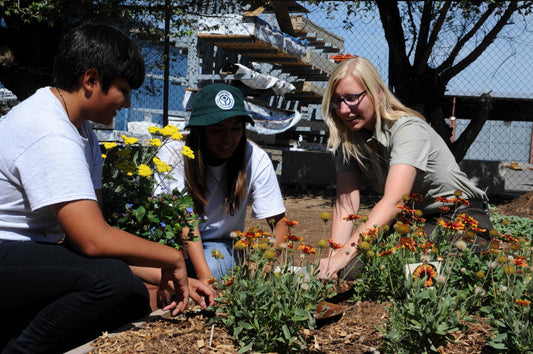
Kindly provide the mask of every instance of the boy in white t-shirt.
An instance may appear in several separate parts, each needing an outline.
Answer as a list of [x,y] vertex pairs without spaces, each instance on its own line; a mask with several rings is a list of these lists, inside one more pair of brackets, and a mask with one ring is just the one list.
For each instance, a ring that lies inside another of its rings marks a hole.
[[54,63],[54,87],[44,87],[15,107],[0,122],[0,280],[2,287],[0,294],[0,313],[10,321],[10,326],[0,332],[0,346],[4,353],[64,352],[100,335],[104,331],[112,330],[150,312],[148,292],[141,279],[134,275],[129,266],[147,266],[160,268],[163,280],[160,287],[173,289],[173,299],[165,308],[176,314],[186,308],[189,296],[205,307],[205,301],[213,303],[214,291],[196,280],[188,281],[183,254],[173,248],[149,241],[112,227],[105,222],[98,204],[95,190],[100,188],[101,163],[98,159],[97,141],[88,124],[89,120],[106,125],[110,125],[117,111],[130,105],[130,91],[140,87],[144,79],[144,63],[141,53],[132,40],[113,26],[86,23],[76,27],[65,36],[58,49]]

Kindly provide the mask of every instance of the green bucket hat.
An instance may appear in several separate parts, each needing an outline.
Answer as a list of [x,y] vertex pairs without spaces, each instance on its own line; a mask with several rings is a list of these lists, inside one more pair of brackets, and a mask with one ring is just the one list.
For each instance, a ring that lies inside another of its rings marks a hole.
[[224,84],[213,84],[204,87],[197,92],[193,97],[192,110],[187,126],[206,126],[216,124],[226,119],[239,116],[243,117],[245,122],[249,122],[254,126],[254,122],[245,109],[243,96],[241,92],[238,88]]

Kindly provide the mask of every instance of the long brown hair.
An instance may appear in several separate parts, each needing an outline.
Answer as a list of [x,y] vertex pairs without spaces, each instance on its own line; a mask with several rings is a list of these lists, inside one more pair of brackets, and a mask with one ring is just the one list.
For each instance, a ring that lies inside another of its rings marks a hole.
[[[208,186],[207,185],[207,174],[206,157],[207,149],[205,141],[205,126],[191,126],[189,134],[186,139],[186,145],[192,149],[196,157],[193,159],[185,159],[184,165],[186,182],[189,194],[192,198],[194,206],[195,213],[201,217],[205,217],[205,207],[207,203]],[[220,179],[226,182],[224,189],[226,210],[231,214],[233,209],[239,209],[245,198],[247,187],[247,144],[245,124],[243,124],[243,132],[241,138],[237,147],[227,162],[223,172],[224,178]]]

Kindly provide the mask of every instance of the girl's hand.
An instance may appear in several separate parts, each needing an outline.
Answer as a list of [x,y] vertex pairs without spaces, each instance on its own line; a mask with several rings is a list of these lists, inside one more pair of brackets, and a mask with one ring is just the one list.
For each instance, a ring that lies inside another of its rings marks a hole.
[[214,299],[216,295],[216,293],[211,286],[200,280],[192,278],[189,278],[189,282],[190,296],[194,301],[204,309],[208,306],[213,306],[215,303]]
[[172,282],[174,289],[169,304],[162,309],[165,310],[172,310],[171,314],[175,316],[186,309],[189,299],[189,289],[188,278],[185,265],[182,257],[181,260],[177,266],[172,268],[164,268],[161,272],[161,279],[160,288],[158,292],[158,298],[159,296],[159,292],[169,288],[168,284]]

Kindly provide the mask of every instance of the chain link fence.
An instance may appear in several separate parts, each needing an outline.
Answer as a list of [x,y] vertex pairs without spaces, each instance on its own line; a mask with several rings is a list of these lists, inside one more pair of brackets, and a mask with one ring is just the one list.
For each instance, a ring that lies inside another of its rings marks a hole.
[[[273,12],[227,14],[220,11],[215,15],[199,16],[193,36],[173,39],[170,48],[170,64],[167,72],[163,64],[164,46],[145,41],[139,43],[145,56],[147,73],[144,86],[132,94],[131,108],[121,111],[115,120],[113,127],[96,127],[100,141],[119,140],[123,133],[139,137],[148,136],[147,126],[173,124],[184,130],[189,113],[190,99],[198,89],[209,83],[226,82],[242,89],[248,109],[256,122],[256,127],[247,134],[270,153],[281,182],[289,184],[333,186],[335,182],[334,166],[326,145],[328,133],[320,113],[320,104],[329,75],[336,65],[335,60],[355,55],[369,58],[387,82],[388,62],[388,46],[377,14],[367,14],[358,19],[349,31],[343,25],[344,14],[342,4],[336,13],[329,15],[319,7],[307,6],[306,12],[293,13],[281,23]],[[533,97],[529,87],[533,76],[528,59],[530,51],[527,44],[533,37],[526,22],[517,22],[502,35],[507,38],[496,41],[478,60],[450,82],[447,93],[451,97],[478,97],[482,93],[490,92],[496,101],[494,106],[514,107],[512,113],[503,107],[501,120],[488,120],[466,155],[462,165],[466,172],[491,194],[530,192],[533,185],[533,154],[532,149],[533,121],[531,108]],[[458,138],[469,122],[469,117],[464,115],[462,101],[458,100],[449,113],[448,124],[455,130],[452,138]],[[163,107],[164,79],[168,80],[168,108]],[[444,42],[438,53],[444,56],[453,44]],[[289,20],[294,32],[290,35],[283,31]]]

